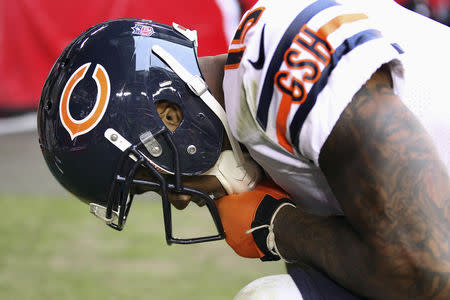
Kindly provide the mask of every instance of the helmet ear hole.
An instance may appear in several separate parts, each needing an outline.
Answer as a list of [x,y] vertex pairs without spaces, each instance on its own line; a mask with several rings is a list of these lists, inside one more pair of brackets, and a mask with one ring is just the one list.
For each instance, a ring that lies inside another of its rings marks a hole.
[[155,103],[158,114],[161,119],[165,125],[170,131],[174,132],[180,125],[183,119],[182,111],[179,105],[175,103],[171,102],[167,100],[161,100]]
[[44,104],[44,108],[46,111],[50,111],[52,108],[52,102],[49,100],[48,99],[45,105]]

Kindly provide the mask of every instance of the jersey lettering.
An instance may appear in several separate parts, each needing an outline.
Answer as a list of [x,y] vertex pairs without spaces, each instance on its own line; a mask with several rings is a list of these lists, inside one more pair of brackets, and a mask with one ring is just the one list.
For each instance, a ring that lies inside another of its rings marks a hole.
[[313,54],[321,61],[327,64],[330,58],[330,54],[332,51],[332,49],[328,43],[307,27],[303,27],[299,34],[297,36],[294,42],[301,46],[302,46]]
[[290,97],[291,97],[293,102],[301,103],[305,101],[306,97],[306,92],[304,87],[300,80],[293,78],[290,84],[286,82],[289,76],[289,72],[285,71],[280,71],[276,74],[275,79],[275,83],[280,90],[281,91],[285,94],[286,94]]
[[[284,60],[288,70],[281,70],[276,73],[274,79],[275,86],[283,93],[277,115],[277,138],[280,145],[290,152],[294,151],[292,144],[288,139],[286,134],[287,130],[287,120],[293,104],[302,105],[308,98],[308,94],[316,82],[321,79],[322,73],[331,63],[331,58],[335,51],[327,41],[328,35],[335,31],[343,24],[367,18],[365,14],[350,14],[338,16],[323,26],[316,32],[311,29],[306,25],[303,26],[293,39],[292,45],[285,51]],[[291,132],[291,136],[297,136],[298,131],[295,134]],[[312,104],[308,106],[308,111],[312,108]]]
[[321,70],[330,60],[331,54],[333,50],[329,44],[323,39],[318,36],[310,29],[305,25],[300,30],[293,40],[292,46],[288,48],[284,55],[284,62],[288,69],[278,71],[275,76],[275,85],[283,94],[277,116],[277,138],[279,143],[289,152],[293,153],[293,148],[286,138],[286,123],[292,104],[300,105],[306,101],[308,94],[306,84],[309,87],[315,83],[321,76]]
[[339,4],[332,0],[317,0],[309,5],[297,14],[285,31],[270,59],[260,96],[257,111],[257,120],[262,129],[266,130],[268,125],[269,113],[273,97],[274,90],[276,90],[276,86],[274,83],[276,73],[279,71],[284,59],[284,55],[291,45],[301,28],[311,20],[317,13],[334,6],[338,6]]
[[[238,27],[231,44],[236,45],[243,44],[248,30],[257,24],[262,14],[265,9],[264,7],[259,7],[248,13],[247,16],[243,19]],[[246,48],[246,46],[235,49],[230,49],[228,53],[227,61],[225,65],[225,69],[235,69],[239,67],[241,61]]]
[[[282,70],[277,72],[275,76],[275,84],[279,90],[291,97],[293,102],[300,104],[304,102],[307,96],[305,85],[305,83],[309,83],[313,84],[320,78],[321,72],[319,62],[321,62],[326,65],[329,62],[332,50],[328,43],[316,35],[311,30],[304,26],[296,36],[294,40],[295,44],[299,45],[303,49],[290,48],[285,52],[284,61],[289,70],[289,71]],[[290,85],[285,82],[288,81],[288,77],[292,77]],[[298,70],[295,74],[291,73],[292,70]],[[311,55],[317,59],[310,59]]]

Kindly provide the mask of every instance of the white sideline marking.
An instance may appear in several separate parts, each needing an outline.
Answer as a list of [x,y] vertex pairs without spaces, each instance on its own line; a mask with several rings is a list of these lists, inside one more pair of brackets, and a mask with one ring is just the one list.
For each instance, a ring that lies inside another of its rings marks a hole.
[[32,131],[37,129],[37,112],[31,112],[19,116],[6,118],[0,118],[0,136],[3,135],[19,133],[24,132]]

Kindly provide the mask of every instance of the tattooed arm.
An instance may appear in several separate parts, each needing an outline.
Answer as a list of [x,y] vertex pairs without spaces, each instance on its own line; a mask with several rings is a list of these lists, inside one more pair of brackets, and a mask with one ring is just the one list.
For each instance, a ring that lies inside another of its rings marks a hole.
[[369,298],[392,299],[450,299],[450,251],[449,247],[450,233],[450,184],[448,172],[439,159],[431,139],[414,116],[393,93],[391,79],[388,71],[382,68],[363,86],[343,113],[322,149],[319,159],[320,165],[334,193],[345,213],[345,217],[331,217],[325,218],[309,215],[300,210],[287,207],[282,210],[275,221],[275,236],[283,256],[318,268],[352,291]]

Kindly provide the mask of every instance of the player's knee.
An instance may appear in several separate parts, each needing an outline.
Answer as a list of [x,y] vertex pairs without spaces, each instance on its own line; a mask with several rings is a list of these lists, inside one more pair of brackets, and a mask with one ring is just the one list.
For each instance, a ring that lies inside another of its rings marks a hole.
[[279,275],[275,275],[263,277],[256,280],[250,283],[241,290],[234,298],[234,300],[276,300],[280,299],[287,300],[301,300],[303,299],[301,294],[295,283],[292,279],[290,275],[286,274]]

